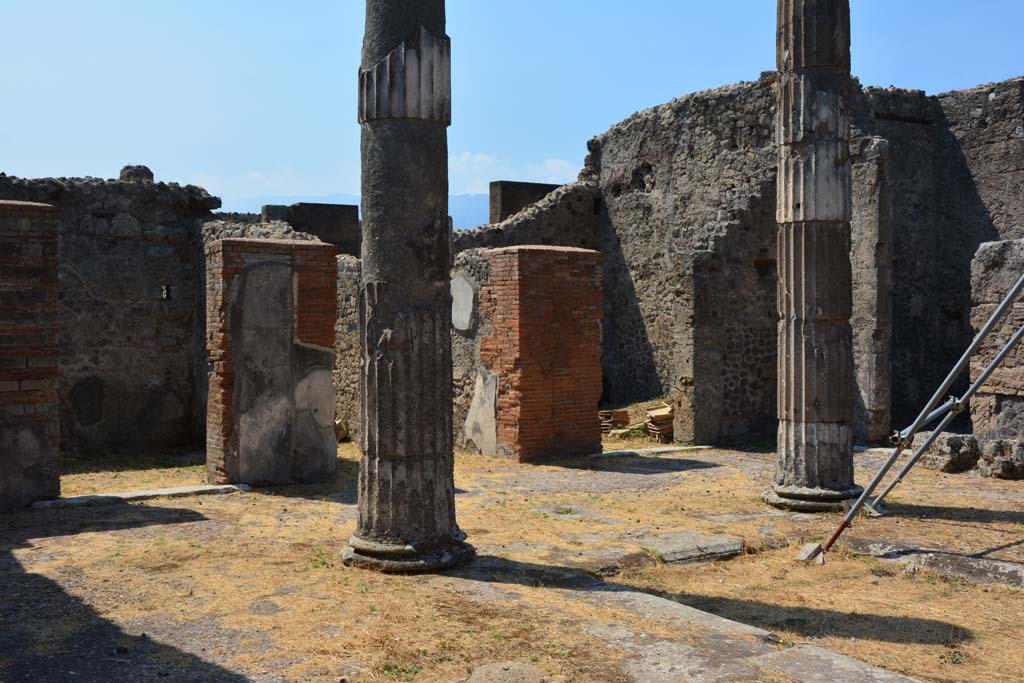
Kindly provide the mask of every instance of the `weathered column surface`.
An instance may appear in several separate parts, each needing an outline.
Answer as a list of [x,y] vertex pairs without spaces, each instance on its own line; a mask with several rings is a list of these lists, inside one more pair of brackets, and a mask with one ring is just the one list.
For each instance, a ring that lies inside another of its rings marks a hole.
[[358,528],[342,555],[346,564],[394,572],[426,571],[449,566],[473,556],[455,520],[453,475],[450,256],[450,228],[448,223],[447,128],[450,122],[450,40],[445,34],[445,0],[368,0],[359,87],[359,118],[362,128],[362,201],[363,219],[360,327],[362,333],[360,438],[363,455],[360,467]]
[[854,485],[852,453],[853,361],[850,321],[852,296],[850,250],[851,199],[849,145],[850,31],[849,0],[779,0],[777,46],[778,78],[776,131],[779,153],[777,217],[778,225],[778,309],[779,313],[778,374],[778,466],[773,487],[764,496],[775,506],[805,510],[832,510],[861,491]]

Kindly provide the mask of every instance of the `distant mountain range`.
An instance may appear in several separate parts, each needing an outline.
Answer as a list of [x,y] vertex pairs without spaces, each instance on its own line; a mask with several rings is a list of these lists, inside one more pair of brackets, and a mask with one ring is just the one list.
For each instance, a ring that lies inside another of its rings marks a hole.
[[[474,228],[487,223],[489,219],[489,197],[485,194],[465,194],[449,196],[449,212],[453,219],[454,228],[458,230]],[[334,194],[326,196],[271,196],[259,198],[246,202],[246,206],[252,206],[254,211],[267,204],[289,205],[294,203],[305,202],[347,204],[359,204],[360,199],[357,195],[341,194]]]

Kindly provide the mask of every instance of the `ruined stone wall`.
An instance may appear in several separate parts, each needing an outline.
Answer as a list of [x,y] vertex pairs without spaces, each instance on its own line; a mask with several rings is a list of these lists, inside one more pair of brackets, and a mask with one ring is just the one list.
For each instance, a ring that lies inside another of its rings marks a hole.
[[333,245],[317,242],[289,240],[252,240],[227,238],[207,245],[207,343],[212,367],[207,414],[207,471],[211,483],[273,484],[322,481],[332,476],[336,466],[334,426],[335,396],[332,379],[337,303],[337,264]]
[[772,138],[773,78],[766,76],[759,81],[695,94],[637,114],[589,142],[590,153],[582,177],[593,179],[602,189],[601,236],[604,254],[605,325],[604,346],[605,401],[618,403],[671,395],[677,401],[677,438],[688,441],[705,441],[769,429],[773,423],[775,323],[774,298],[774,190],[775,156]]
[[[970,411],[975,436],[980,441],[999,439],[1021,440],[1024,436],[1024,347],[1018,345],[1004,360],[970,402]],[[972,264],[972,323],[975,334],[987,322],[999,304],[1024,272],[1024,239],[985,243],[980,246]],[[1018,298],[995,328],[988,335],[970,364],[970,380],[974,381],[1013,335],[1024,323],[1024,299]]]
[[358,441],[359,413],[360,341],[359,313],[359,295],[361,272],[361,264],[358,258],[348,255],[340,255],[337,259],[337,320],[335,330],[335,357],[333,374],[336,396],[336,438],[340,441],[345,440]]
[[598,186],[591,182],[576,182],[558,188],[539,201],[502,222],[453,233],[453,254],[474,248],[496,248],[519,245],[553,245],[595,249],[599,247],[600,243],[596,220],[601,211],[601,195]]
[[59,497],[59,421],[57,392],[58,374],[58,251],[59,213],[53,206],[36,203],[0,201],[0,510],[29,504],[37,499]]
[[0,198],[52,203],[60,210],[60,378],[58,384],[63,449],[88,453],[176,446],[193,443],[196,313],[202,302],[201,252],[197,228],[221,202],[198,187],[142,181],[103,180],[94,178],[27,180],[0,175]]

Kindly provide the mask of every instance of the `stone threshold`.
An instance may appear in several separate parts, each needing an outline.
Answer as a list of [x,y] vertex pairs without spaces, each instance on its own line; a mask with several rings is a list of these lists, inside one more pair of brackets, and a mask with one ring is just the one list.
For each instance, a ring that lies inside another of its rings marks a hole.
[[903,564],[908,574],[925,568],[949,576],[955,576],[977,583],[993,583],[1015,588],[1024,588],[1024,563],[990,559],[974,555],[965,555],[937,549],[921,548],[907,544],[876,539],[849,537],[844,539],[846,545],[857,554],[870,556],[883,560]]
[[236,485],[206,485],[188,486],[112,493],[92,494],[50,500],[38,501],[30,506],[35,509],[48,509],[98,506],[165,498],[175,498],[208,495],[219,495],[237,492],[247,492],[253,490],[249,486],[242,484]]

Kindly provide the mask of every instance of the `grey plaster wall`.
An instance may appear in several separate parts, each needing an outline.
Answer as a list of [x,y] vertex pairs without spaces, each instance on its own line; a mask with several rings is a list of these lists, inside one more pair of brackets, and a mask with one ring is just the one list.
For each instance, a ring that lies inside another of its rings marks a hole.
[[292,256],[284,254],[246,254],[243,269],[230,284],[226,313],[231,341],[231,358],[234,374],[234,388],[231,411],[235,424],[238,454],[238,481],[250,484],[310,483],[327,480],[336,470],[334,363],[334,351],[302,343],[295,335],[295,269]]
[[[286,239],[304,241],[319,241],[315,235],[298,231],[284,221],[263,222],[258,214],[227,214],[219,213],[211,220],[206,220],[199,225],[200,253],[205,254],[205,246],[220,239],[231,238],[262,239]],[[192,352],[193,406],[192,443],[201,443],[205,440],[208,385],[208,375],[210,368],[206,343],[206,316],[205,293],[200,294],[202,304],[196,309],[194,345]],[[206,286],[206,261],[204,257],[198,259],[199,280],[201,288]]]

